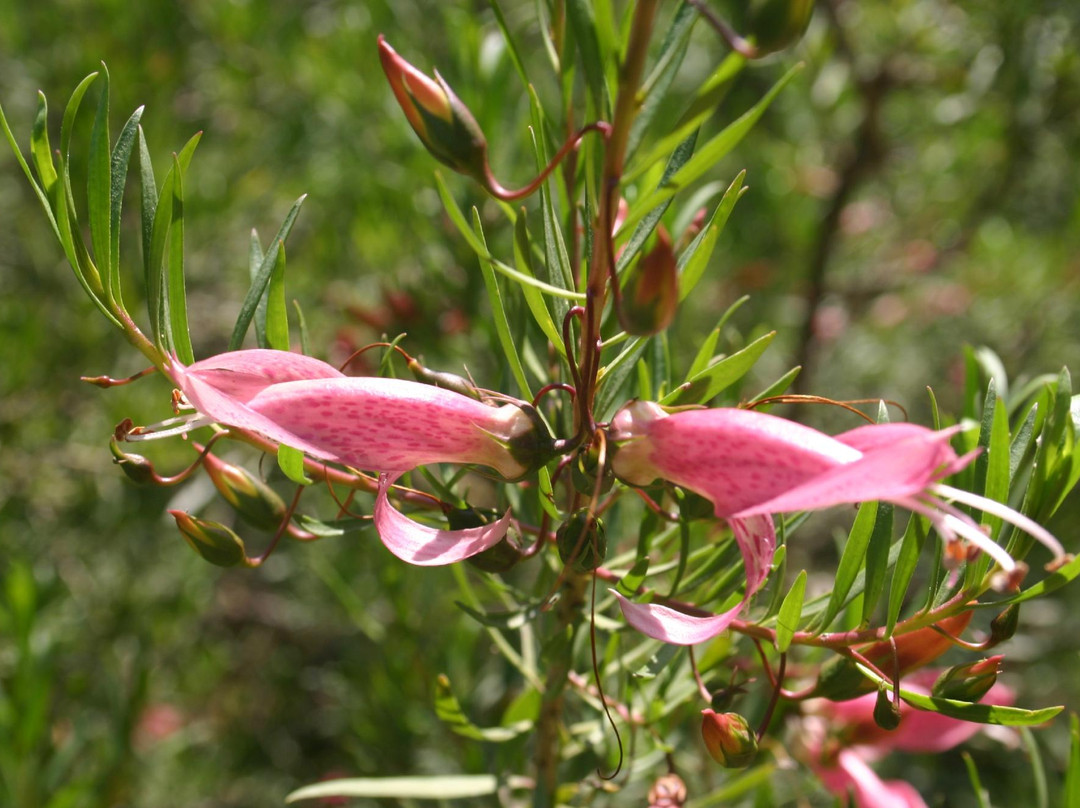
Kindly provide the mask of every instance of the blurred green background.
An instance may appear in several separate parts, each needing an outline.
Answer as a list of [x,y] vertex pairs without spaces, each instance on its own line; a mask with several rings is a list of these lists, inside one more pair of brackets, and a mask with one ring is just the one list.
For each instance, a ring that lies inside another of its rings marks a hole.
[[[159,379],[105,392],[78,382],[79,375],[125,376],[140,369],[139,359],[82,296],[14,159],[0,148],[0,804],[7,806],[257,806],[278,804],[288,790],[327,776],[497,770],[516,751],[465,742],[437,723],[430,703],[433,677],[447,671],[478,714],[509,686],[484,637],[455,610],[452,573],[398,564],[372,539],[288,546],[258,572],[211,569],[184,546],[164,509],[209,501],[206,486],[164,491],[133,488],[111,463],[106,444],[114,424],[130,415],[144,422],[168,415],[168,389]],[[1013,384],[1078,362],[1080,282],[1080,5],[1068,2],[823,1],[801,46],[747,70],[708,126],[715,130],[748,107],[797,58],[809,66],[726,163],[725,181],[745,167],[751,190],[736,209],[700,294],[680,314],[672,340],[688,352],[733,299],[752,294],[724,337],[735,347],[758,330],[780,330],[759,371],[764,384],[794,364],[805,365],[800,390],[837,398],[892,397],[924,419],[928,384],[949,411],[961,408],[962,345],[986,345],[1000,356]],[[336,360],[381,335],[408,331],[407,347],[441,370],[468,368],[486,385],[498,387],[502,370],[486,351],[486,304],[474,257],[445,220],[431,180],[435,165],[408,129],[378,67],[374,38],[382,31],[405,57],[448,78],[487,131],[499,177],[509,186],[530,178],[527,98],[511,69],[487,2],[287,0],[0,1],[0,101],[25,150],[39,88],[48,94],[52,127],[76,83],[105,60],[112,76],[113,132],[139,103],[152,154],[159,167],[196,131],[205,131],[185,187],[189,293],[197,357],[223,350],[244,291],[250,229],[267,241],[296,197],[309,194],[289,244],[289,294],[303,305],[316,354]],[[1015,683],[1039,706],[1077,697],[1077,610],[1059,601],[1034,604],[1023,616],[1030,633],[1007,650]],[[1027,804],[1031,770],[1018,756],[999,752],[997,805]],[[714,68],[724,48],[711,30],[699,24],[684,71],[687,93]],[[946,789],[949,805],[973,804],[956,757],[943,756],[916,785]],[[544,64],[532,2],[500,3],[529,57]],[[192,452],[178,441],[147,451],[165,469],[181,468]],[[792,804],[829,804],[799,791],[791,773],[775,793]],[[131,278],[138,264],[137,215],[124,223]],[[73,150],[77,174],[92,115],[84,110]],[[1076,507],[1052,526],[1074,548]],[[460,202],[485,205],[473,187],[452,177]],[[698,744],[692,721],[684,742]],[[536,88],[554,101],[555,85]]]

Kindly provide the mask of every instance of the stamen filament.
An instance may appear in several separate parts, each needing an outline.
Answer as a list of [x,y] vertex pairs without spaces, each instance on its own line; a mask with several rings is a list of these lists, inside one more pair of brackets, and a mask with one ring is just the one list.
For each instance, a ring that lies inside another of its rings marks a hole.
[[1031,519],[1007,506],[994,500],[944,484],[938,483],[931,488],[944,498],[974,507],[1009,523],[1030,535],[1049,549],[1057,559],[1067,556],[1065,549],[1053,535]]

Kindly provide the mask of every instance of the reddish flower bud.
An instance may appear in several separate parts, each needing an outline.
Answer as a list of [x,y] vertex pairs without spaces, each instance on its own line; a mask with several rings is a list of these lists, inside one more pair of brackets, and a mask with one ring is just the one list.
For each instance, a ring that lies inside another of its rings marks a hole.
[[663,228],[658,228],[655,246],[641,257],[639,261],[628,270],[629,276],[622,291],[618,313],[621,326],[630,334],[642,336],[654,334],[668,327],[674,318],[678,304],[678,279],[677,264],[670,237]]
[[173,516],[182,535],[189,545],[203,558],[213,564],[225,567],[235,566],[246,561],[246,553],[242,539],[228,527],[219,523],[199,519],[179,510],[170,510],[169,513]]
[[398,55],[380,34],[378,41],[380,60],[396,98],[410,124],[423,144],[436,159],[458,172],[474,178],[486,187],[490,186],[487,159],[487,143],[482,131],[471,113],[436,71],[433,80]]
[[747,722],[741,715],[732,712],[719,714],[710,709],[702,710],[703,719],[702,726],[702,736],[710,756],[725,768],[740,768],[749,765],[757,754],[757,739]]
[[649,808],[681,808],[687,800],[688,794],[684,781],[673,771],[657,778],[648,792]]
[[978,702],[996,682],[1003,656],[996,655],[976,662],[950,667],[939,676],[931,688],[931,695],[937,697],[969,702]]
[[287,508],[280,496],[268,486],[245,469],[226,462],[212,454],[207,454],[203,460],[203,464],[210,478],[221,495],[248,523],[257,528],[265,530],[276,530],[286,516]]

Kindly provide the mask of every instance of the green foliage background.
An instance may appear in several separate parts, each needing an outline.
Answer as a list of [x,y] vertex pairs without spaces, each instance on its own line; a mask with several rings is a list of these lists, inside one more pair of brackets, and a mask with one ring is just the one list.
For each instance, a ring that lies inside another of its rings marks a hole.
[[[508,685],[483,636],[455,610],[452,572],[406,568],[372,539],[290,546],[259,572],[210,569],[185,547],[163,509],[210,498],[209,490],[135,490],[112,465],[105,445],[115,423],[132,414],[168,414],[168,389],[158,379],[104,392],[79,383],[78,375],[128,375],[141,365],[81,295],[13,159],[0,158],[0,804],[16,806],[249,806],[278,804],[287,791],[325,776],[492,770],[521,750],[469,744],[438,724],[430,702],[435,675],[446,671],[475,716],[498,716]],[[732,175],[745,166],[751,191],[735,211],[703,289],[681,313],[673,339],[688,352],[733,299],[753,294],[724,337],[734,349],[767,328],[781,332],[759,370],[765,382],[807,360],[802,389],[830,397],[893,397],[924,419],[928,383],[949,410],[961,409],[962,344],[987,345],[999,355],[1014,383],[1078,362],[1080,283],[1080,58],[1075,47],[1080,9],[1066,2],[824,2],[802,46],[746,72],[711,124],[717,128],[755,101],[796,57],[809,65],[726,164]],[[39,87],[59,106],[73,86],[104,59],[112,75],[114,123],[145,102],[147,137],[159,165],[195,131],[205,130],[186,191],[188,278],[196,356],[222,351],[245,288],[250,227],[269,237],[296,196],[310,194],[289,244],[289,292],[304,308],[317,353],[336,359],[383,334],[409,333],[407,347],[438,369],[459,371],[464,363],[487,386],[498,387],[503,369],[477,346],[486,344],[485,298],[473,255],[445,222],[431,179],[434,163],[413,137],[384,82],[373,43],[379,31],[417,65],[438,67],[473,110],[492,143],[494,165],[507,185],[530,178],[527,98],[510,69],[487,3],[232,0],[0,2],[0,98],[17,135],[29,132]],[[1060,601],[1036,604],[1023,615],[1033,632],[1006,650],[1013,682],[1034,705],[1079,702],[1076,610]],[[956,757],[906,773],[950,805],[973,804]],[[1033,775],[1020,756],[1006,754],[984,780],[999,789],[995,805],[1025,804]],[[800,352],[816,252],[828,256],[809,356]],[[685,70],[698,78],[714,67],[723,45],[700,25]],[[542,61],[531,2],[502,2],[511,26]],[[192,453],[179,443],[152,447],[155,462],[179,469]],[[775,787],[776,805],[796,799],[798,776],[785,773]],[[1050,526],[1075,548],[1075,505]],[[458,199],[485,204],[467,182],[452,179]],[[684,744],[698,744],[696,726],[687,726]],[[138,241],[133,219],[121,239]]]

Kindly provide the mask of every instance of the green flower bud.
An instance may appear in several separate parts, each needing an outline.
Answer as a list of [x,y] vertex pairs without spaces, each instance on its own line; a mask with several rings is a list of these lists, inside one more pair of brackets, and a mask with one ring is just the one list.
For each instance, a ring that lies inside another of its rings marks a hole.
[[[466,559],[467,563],[485,572],[501,573],[510,569],[522,560],[524,556],[520,548],[505,536],[501,541],[481,552]],[[445,513],[451,530],[459,530],[473,528],[494,522],[499,518],[499,513],[489,509],[470,508],[452,509]]]
[[284,502],[276,492],[245,469],[228,463],[209,453],[202,459],[205,470],[222,497],[251,525],[262,530],[276,530],[286,516],[287,508]]
[[786,48],[796,43],[804,34],[808,26],[814,10],[814,0],[753,0],[747,9],[745,23],[742,28],[743,36],[753,44],[755,52],[753,58],[758,58]]
[[218,566],[229,567],[244,563],[247,559],[243,541],[236,533],[222,524],[199,519],[179,510],[170,510],[169,513],[173,516],[182,535],[189,545],[204,559]]
[[158,478],[151,462],[143,456],[136,454],[127,454],[120,449],[116,440],[112,439],[109,444],[111,452],[114,458],[114,463],[118,465],[128,478],[137,484],[143,485],[155,482]]
[[890,687],[883,682],[878,685],[877,696],[873,712],[873,720],[877,726],[888,731],[895,730],[900,724],[901,716],[899,704],[892,700]]
[[600,566],[606,557],[607,549],[606,531],[601,519],[590,516],[587,509],[581,509],[572,514],[556,532],[556,543],[561,561],[577,572],[589,572]]
[[658,228],[655,246],[641,257],[628,271],[628,277],[621,293],[618,312],[620,324],[624,330],[633,335],[644,336],[655,334],[669,326],[674,318],[678,304],[678,280],[677,263],[670,238],[663,228]]
[[990,648],[1011,638],[1018,629],[1020,604],[1012,603],[991,621],[990,628],[990,636],[987,641],[985,647]]
[[[599,462],[599,451],[595,442],[587,448],[579,451],[571,467],[572,482],[575,488],[582,495],[592,497],[596,491],[596,477],[600,473]],[[603,470],[604,477],[600,484],[599,493],[604,494],[609,491],[614,481],[609,467]]]
[[750,728],[745,718],[734,712],[719,714],[710,709],[702,710],[702,736],[709,753],[716,762],[727,768],[740,768],[749,765],[754,759],[757,753],[757,740],[755,734]]
[[995,684],[1003,655],[996,655],[973,663],[951,667],[942,672],[931,688],[932,696],[968,702],[978,702],[990,689]]

